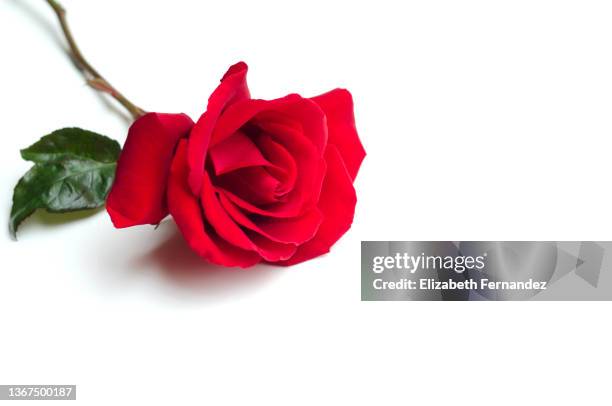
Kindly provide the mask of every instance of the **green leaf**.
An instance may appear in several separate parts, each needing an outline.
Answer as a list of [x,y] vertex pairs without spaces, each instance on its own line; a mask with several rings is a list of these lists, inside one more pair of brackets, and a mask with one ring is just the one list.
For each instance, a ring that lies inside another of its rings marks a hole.
[[21,150],[21,154],[24,159],[38,163],[56,163],[71,159],[88,160],[107,163],[116,162],[121,150],[119,143],[105,136],[89,131],[78,128],[63,128],[41,138],[39,141],[25,149]]
[[114,179],[116,163],[121,149],[116,141],[98,134],[76,128],[69,128],[56,131],[42,138],[36,143],[22,151],[23,158],[37,162],[19,181],[14,190],[12,207],[9,224],[10,233],[14,236],[20,223],[38,209],[45,209],[50,212],[59,213],[95,208],[103,206]]

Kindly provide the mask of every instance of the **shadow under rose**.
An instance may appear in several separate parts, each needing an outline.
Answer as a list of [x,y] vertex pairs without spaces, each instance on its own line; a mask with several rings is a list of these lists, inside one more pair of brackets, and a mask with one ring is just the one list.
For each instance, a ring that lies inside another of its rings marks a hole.
[[281,268],[264,264],[255,266],[247,269],[223,267],[208,263],[190,249],[174,225],[161,224],[168,236],[164,241],[149,252],[136,259],[134,264],[135,268],[148,270],[152,268],[158,269],[162,276],[175,287],[207,296],[226,296],[240,293],[242,291],[251,291],[269,281],[282,272]]
[[[89,219],[104,210],[101,208],[95,209],[88,209],[71,212],[61,213],[53,213],[49,212],[44,209],[37,209],[32,215],[27,218],[19,225],[16,239],[18,240],[24,235],[26,236],[31,233],[35,233],[34,230],[60,227],[76,223],[81,220]],[[7,234],[9,233],[8,228],[6,230]],[[8,236],[12,239],[15,239],[11,236]]]
[[66,224],[88,218],[104,211],[103,206],[102,208],[86,209],[72,212],[58,213],[52,213],[42,209],[38,210],[31,216],[30,221],[35,221],[44,226],[54,226]]

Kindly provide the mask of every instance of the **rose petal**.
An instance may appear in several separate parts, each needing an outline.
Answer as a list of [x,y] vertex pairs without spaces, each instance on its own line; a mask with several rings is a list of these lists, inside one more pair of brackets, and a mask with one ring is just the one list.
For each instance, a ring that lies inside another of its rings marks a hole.
[[[289,195],[288,202],[295,200],[299,200],[304,208],[308,209],[318,202],[326,166],[322,155],[308,138],[303,135],[301,128],[297,128],[289,123],[276,121],[279,117],[275,115],[272,116],[268,114],[265,121],[262,119],[257,125],[276,142],[283,146],[295,159],[297,166],[297,172],[296,183],[292,191]],[[278,207],[268,207],[268,211],[288,211]],[[296,206],[298,210],[301,208]]]
[[129,130],[128,136],[119,159],[114,183],[106,203],[107,210],[115,227],[120,228],[144,224],[158,224],[168,213],[165,201],[167,181],[172,158],[176,144],[180,138],[187,135],[193,125],[193,121],[187,116],[183,114],[171,114],[149,113],[141,117],[133,123]]
[[222,239],[232,245],[245,250],[257,252],[264,259],[268,261],[273,262],[290,258],[295,253],[296,249],[295,244],[288,244],[271,241],[261,236],[246,232],[232,219],[219,202],[217,194],[206,172],[203,179],[204,183],[202,188],[201,199],[205,221],[210,224],[215,233]]
[[261,208],[256,205],[249,202],[222,187],[219,187],[219,191],[223,193],[228,199],[242,209],[253,214],[277,218],[288,218],[300,215],[303,210],[303,205],[301,200],[299,200],[299,196],[281,204],[275,205],[271,208],[269,207]]
[[244,126],[257,115],[265,111],[274,110],[280,106],[297,102],[304,98],[296,94],[290,94],[284,97],[272,100],[252,99],[244,99],[227,107],[219,118],[214,128],[210,143],[211,146],[215,146],[230,137]]
[[224,266],[233,266],[248,267],[260,262],[261,256],[254,252],[242,249],[230,244],[218,236],[214,230],[205,223],[199,201],[191,192],[187,179],[189,168],[187,158],[187,141],[180,141],[172,164],[168,186],[168,204],[169,210],[183,236],[191,248],[202,257],[213,263]]
[[295,253],[296,249],[295,245],[275,242],[254,234],[246,232],[233,220],[218,200],[218,194],[215,190],[207,174],[204,174],[201,200],[205,218],[211,225],[218,235],[229,243],[240,248],[256,252],[265,260],[273,262],[290,258]]
[[302,132],[305,137],[309,139],[322,156],[328,141],[328,129],[326,122],[325,114],[318,104],[309,99],[302,98],[291,103],[284,103],[276,107],[274,110],[299,122],[302,126]]
[[292,257],[297,252],[297,246],[294,244],[286,244],[273,241],[259,234],[246,230],[246,232],[257,248],[258,251],[264,260],[274,263],[280,261],[286,260]]
[[222,142],[210,148],[209,153],[210,158],[215,170],[215,175],[221,175],[234,170],[247,167],[272,165],[262,154],[260,150],[250,138],[241,131],[237,131],[233,135]]
[[220,204],[217,197],[217,193],[214,188],[207,173],[204,173],[203,182],[201,193],[201,202],[205,219],[209,222],[219,236],[231,244],[243,249],[253,251],[253,244],[236,223],[232,219]]
[[[213,148],[233,136],[239,129],[256,138],[262,133],[268,133],[288,149],[290,149],[293,156],[298,158],[297,166],[299,175],[295,177],[299,183],[291,194],[288,187],[279,186],[276,191],[283,197],[279,203],[274,203],[262,210],[280,217],[288,217],[301,214],[315,204],[318,199],[323,175],[322,155],[327,141],[327,128],[324,113],[315,102],[296,95],[290,95],[284,98],[268,101],[250,99],[241,101],[227,107],[217,121],[210,145]],[[224,182],[222,186],[229,192],[228,196],[237,204],[248,203],[242,207],[249,210],[252,205],[257,206],[271,202],[256,193],[250,192],[246,194],[231,187],[233,182],[240,186],[235,178],[232,182]]]
[[189,138],[188,157],[189,169],[190,169],[188,181],[192,191],[195,195],[199,194],[202,184],[202,177],[204,169],[205,159],[207,154],[211,136],[221,112],[228,106],[239,101],[250,98],[246,78],[248,68],[244,61],[233,65],[223,77],[220,84],[209,98],[207,110],[199,119],[193,129]]
[[298,217],[288,218],[277,218],[261,217],[257,218],[256,222],[244,214],[224,193],[219,193],[220,201],[223,207],[234,220],[242,226],[260,234],[268,239],[279,242],[286,243],[302,244],[314,237],[322,221],[322,216],[320,211],[316,208],[314,208],[303,215]]
[[271,174],[281,181],[281,184],[279,188],[279,193],[286,194],[292,191],[296,182],[297,176],[297,166],[296,161],[292,155],[288,152],[286,148],[273,140],[271,136],[265,134],[257,137],[256,142],[259,148],[263,154],[274,166],[266,168]]
[[[267,121],[270,113],[277,117],[283,117],[299,124],[304,134],[322,154],[327,142],[327,127],[325,123],[325,114],[316,102],[302,97],[296,94],[291,94],[284,97],[272,100],[244,99],[227,107],[219,118],[215,126],[210,143],[211,147],[227,139],[253,119],[260,121]],[[258,116],[264,116],[266,119],[258,120]]]
[[261,167],[249,167],[233,171],[218,178],[215,183],[219,186],[230,191],[245,200],[257,205],[261,206],[278,202],[280,198],[278,193],[281,185],[280,181],[273,176],[265,169]]
[[328,167],[324,182],[318,207],[322,211],[324,219],[315,237],[299,247],[295,255],[286,261],[278,262],[282,265],[290,265],[305,261],[328,252],[330,248],[350,227],[353,220],[356,202],[356,194],[352,182],[341,157],[335,146],[329,144],[325,155]]
[[355,179],[366,153],[360,141],[355,125],[352,96],[346,89],[336,89],[329,92],[310,99],[317,103],[324,112],[327,118],[328,134],[328,142],[337,148],[346,166],[351,179]]
[[237,205],[247,211],[265,216],[286,218],[298,216],[315,206],[319,198],[326,166],[325,161],[311,141],[302,135],[301,127],[296,128],[293,122],[289,123],[285,121],[281,124],[276,120],[280,116],[267,112],[266,120],[259,120],[255,122],[264,135],[268,136],[285,148],[295,158],[298,173],[293,190],[284,197],[283,201],[261,207],[255,202],[249,201],[243,197],[236,194],[225,185],[216,185],[222,187],[224,194]]

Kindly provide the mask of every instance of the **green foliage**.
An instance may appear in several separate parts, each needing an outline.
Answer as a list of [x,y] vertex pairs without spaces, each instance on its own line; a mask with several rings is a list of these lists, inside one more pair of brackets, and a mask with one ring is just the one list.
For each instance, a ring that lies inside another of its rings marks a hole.
[[9,224],[10,233],[14,236],[20,223],[38,209],[45,209],[50,212],[59,213],[102,207],[114,180],[117,160],[121,151],[120,145],[115,141],[99,134],[77,128],[64,128],[45,136],[29,147],[21,151],[22,158],[35,162],[34,166],[20,179],[14,190],[12,207]]

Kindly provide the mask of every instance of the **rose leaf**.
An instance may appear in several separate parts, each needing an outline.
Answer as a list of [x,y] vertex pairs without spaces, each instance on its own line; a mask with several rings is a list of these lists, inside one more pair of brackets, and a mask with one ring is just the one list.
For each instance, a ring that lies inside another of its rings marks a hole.
[[9,223],[9,231],[14,238],[19,224],[38,209],[44,209],[53,213],[62,213],[95,208],[103,206],[114,179],[116,165],[121,149],[117,142],[107,137],[88,131],[76,128],[66,128],[49,134],[21,152],[23,158],[35,162],[34,166],[20,179],[14,190],[12,207]]

